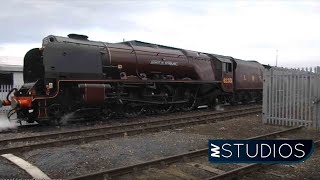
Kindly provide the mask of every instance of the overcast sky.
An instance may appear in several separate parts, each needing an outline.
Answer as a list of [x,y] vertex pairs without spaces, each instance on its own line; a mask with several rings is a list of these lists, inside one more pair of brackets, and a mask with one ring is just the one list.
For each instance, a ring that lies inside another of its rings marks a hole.
[[[171,1],[159,0],[155,1],[139,0],[128,1],[120,0],[114,1],[92,0],[72,0],[68,1],[52,0],[13,0],[1,2],[0,11],[0,56],[6,56],[6,63],[17,64],[22,64],[22,58],[29,49],[36,47],[41,47],[42,38],[50,34],[64,36],[70,33],[87,34],[90,40],[95,40],[109,42],[118,42],[124,40],[138,40],[204,52],[226,55],[247,60],[256,60],[262,63],[275,65],[276,57],[276,52],[278,48],[278,65],[285,67],[307,67],[320,65],[320,1],[309,1],[305,0],[297,1],[229,1],[225,0],[217,1],[210,0],[206,1],[189,1],[185,0],[177,1]],[[11,59],[7,56],[21,57],[21,61],[16,58]]]

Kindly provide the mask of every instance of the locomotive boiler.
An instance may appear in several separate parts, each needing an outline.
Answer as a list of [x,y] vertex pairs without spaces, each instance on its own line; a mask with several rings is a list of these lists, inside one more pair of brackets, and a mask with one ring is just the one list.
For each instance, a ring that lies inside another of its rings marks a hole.
[[[134,117],[146,111],[158,113],[166,113],[174,110],[189,111],[200,105],[206,104],[213,107],[217,102],[226,102],[235,104],[240,101],[245,103],[251,100],[261,101],[262,87],[262,65],[255,61],[245,61],[227,56],[198,52],[138,41],[129,41],[117,43],[109,43],[89,40],[85,35],[70,34],[66,37],[55,36],[51,35],[43,39],[42,47],[32,49],[25,54],[23,71],[24,85],[19,89],[12,89],[7,98],[0,103],[1,107],[11,105],[12,109],[8,116],[16,112],[19,119],[29,122],[50,123],[58,123],[65,114],[72,112],[80,115],[93,117],[94,116],[107,118],[116,113],[129,117]],[[13,97],[9,97],[13,92]]]

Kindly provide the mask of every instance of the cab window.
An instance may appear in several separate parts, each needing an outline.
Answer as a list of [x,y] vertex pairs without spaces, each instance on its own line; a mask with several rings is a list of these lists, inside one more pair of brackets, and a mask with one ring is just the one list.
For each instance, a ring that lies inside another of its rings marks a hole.
[[222,63],[222,71],[225,72],[232,72],[232,64],[230,63]]

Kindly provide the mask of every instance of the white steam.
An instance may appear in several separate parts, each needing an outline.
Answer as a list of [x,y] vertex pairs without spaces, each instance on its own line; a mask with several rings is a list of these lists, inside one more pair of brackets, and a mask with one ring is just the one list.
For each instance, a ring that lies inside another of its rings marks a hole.
[[221,105],[216,105],[215,108],[216,111],[224,111],[224,107]]
[[73,117],[75,113],[76,112],[73,112],[66,114],[63,116],[62,117],[60,121],[62,125],[63,123],[63,125],[67,124],[70,119],[73,118]]
[[7,131],[17,129],[18,125],[16,122],[17,121],[9,121],[8,118],[2,115],[0,117],[0,132],[5,131]]

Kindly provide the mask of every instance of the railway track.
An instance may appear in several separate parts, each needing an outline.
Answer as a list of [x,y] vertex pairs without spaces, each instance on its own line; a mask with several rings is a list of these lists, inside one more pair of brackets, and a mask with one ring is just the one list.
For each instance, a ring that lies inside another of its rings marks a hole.
[[172,129],[192,125],[209,123],[226,120],[235,117],[242,116],[259,113],[261,112],[261,106],[254,106],[250,107],[242,108],[219,112],[209,112],[205,114],[171,118],[165,118],[158,120],[148,121],[144,122],[128,123],[120,125],[110,126],[104,126],[85,129],[51,133],[44,134],[40,135],[29,136],[17,138],[5,139],[0,141],[0,154],[9,153],[27,151],[34,149],[41,148],[71,144],[83,143],[92,141],[112,138],[117,137],[129,136],[144,133],[161,131],[162,130]]
[[[206,179],[232,179],[251,172],[266,166],[261,164],[240,165],[236,168],[226,171],[214,168],[207,165],[196,163],[190,163],[193,158],[197,158],[207,156],[208,148],[203,148],[205,149],[201,149],[185,153],[153,160],[137,164],[97,172],[75,177],[70,178],[70,180],[95,179],[116,179],[120,177],[124,176],[128,177],[132,179],[139,177],[139,172],[140,172],[149,168],[157,168],[161,167],[161,171],[166,169],[169,165],[181,162],[191,164],[195,167],[204,170],[208,171],[212,174]],[[247,139],[247,140],[262,139],[266,139],[282,135],[288,133],[298,131],[304,127],[301,126],[288,129],[267,134],[253,137]],[[182,176],[180,172],[179,177],[184,176],[190,179],[189,175],[182,174]],[[320,141],[314,142],[319,146]]]
[[[50,132],[59,130],[63,129],[68,130],[83,128],[84,127],[97,125],[101,126],[102,125],[112,125],[113,123],[121,121],[122,123],[126,123],[134,121],[138,121],[143,119],[152,118],[164,117],[175,116],[180,116],[182,112],[172,112],[165,114],[161,115],[157,114],[146,114],[139,117],[129,118],[119,117],[108,119],[107,121],[103,120],[93,121],[91,119],[77,118],[73,119],[69,119],[67,123],[66,123],[61,126],[48,126],[35,123],[33,124],[28,124],[18,125],[18,121],[17,123],[17,127],[1,131],[0,134],[11,133],[19,133],[24,132],[22,133],[35,132]],[[209,109],[205,107],[200,108],[199,106],[199,108],[185,113],[195,113],[193,114],[201,113],[212,112],[212,109]],[[231,110],[235,107],[234,106],[228,105],[223,105],[223,109],[227,110]],[[252,105],[251,106],[255,105],[255,103],[250,103],[246,105],[239,105],[236,107],[248,107],[248,105]]]

